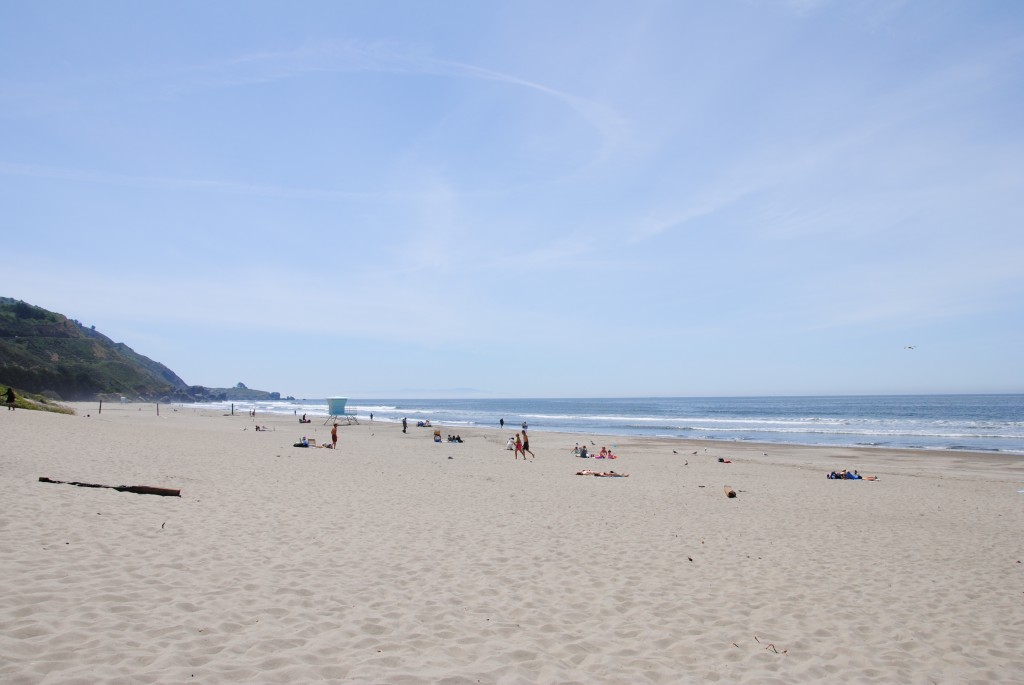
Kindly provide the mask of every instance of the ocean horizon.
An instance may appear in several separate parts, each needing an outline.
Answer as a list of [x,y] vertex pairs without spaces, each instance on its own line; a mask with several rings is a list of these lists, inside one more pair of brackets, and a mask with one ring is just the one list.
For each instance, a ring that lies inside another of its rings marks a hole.
[[[533,430],[589,435],[630,436],[825,446],[842,446],[973,451],[1024,455],[1024,394],[915,395],[710,397],[438,399],[348,399],[345,411],[360,420],[399,423],[405,417],[413,424],[426,420],[457,433],[459,426],[497,428],[502,418],[510,434],[525,423]],[[179,406],[242,411],[254,410],[258,413],[306,415],[324,420],[329,416],[328,399],[200,403]]]

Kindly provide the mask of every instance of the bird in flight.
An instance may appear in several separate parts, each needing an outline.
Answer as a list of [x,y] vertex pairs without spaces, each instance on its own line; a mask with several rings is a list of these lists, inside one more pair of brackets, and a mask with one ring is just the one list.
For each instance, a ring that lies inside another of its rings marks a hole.
[[905,349],[909,349],[911,350],[916,349],[916,346],[912,345],[908,345],[903,348]]

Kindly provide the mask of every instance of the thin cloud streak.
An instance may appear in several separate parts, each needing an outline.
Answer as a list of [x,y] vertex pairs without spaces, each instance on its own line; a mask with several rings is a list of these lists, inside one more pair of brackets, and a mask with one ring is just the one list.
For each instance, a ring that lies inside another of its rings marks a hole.
[[[265,83],[292,78],[311,73],[367,72],[439,76],[503,83],[543,94],[563,103],[589,123],[600,133],[603,143],[594,161],[606,159],[616,150],[632,138],[631,127],[625,118],[606,105],[524,78],[479,66],[456,61],[441,59],[405,50],[400,45],[391,43],[361,43],[350,41],[311,44],[295,50],[241,55],[221,61],[189,68],[182,73],[210,74],[216,78],[191,84],[207,88]],[[254,68],[255,73],[245,74],[247,68]]]
[[376,193],[340,191],[320,189],[251,184],[242,182],[179,178],[137,176],[88,170],[13,163],[0,161],[0,174],[12,177],[34,178],[161,190],[181,190],[234,195],[246,195],[296,199],[307,199],[331,201],[358,201],[379,203],[402,200],[414,200],[422,197],[423,193]]

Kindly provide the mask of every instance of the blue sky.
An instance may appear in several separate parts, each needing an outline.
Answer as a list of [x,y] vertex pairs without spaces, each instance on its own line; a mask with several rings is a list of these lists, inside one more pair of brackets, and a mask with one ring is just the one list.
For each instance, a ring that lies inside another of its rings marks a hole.
[[466,2],[5,2],[0,30],[0,212],[5,295],[61,312],[170,367],[192,385],[253,387],[303,397],[470,397],[1024,392],[1024,3],[981,1]]

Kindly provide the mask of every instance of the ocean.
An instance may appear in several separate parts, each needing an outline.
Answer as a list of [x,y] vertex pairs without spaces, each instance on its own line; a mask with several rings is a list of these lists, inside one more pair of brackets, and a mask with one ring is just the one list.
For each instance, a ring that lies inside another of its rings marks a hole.
[[[349,399],[346,409],[364,422],[373,413],[374,421],[399,422],[406,416],[411,425],[425,419],[456,434],[460,426],[497,428],[502,417],[510,434],[525,421],[532,431],[554,431],[586,435],[639,436],[831,446],[857,446],[994,452],[1024,455],[1024,395],[938,395],[882,396],[551,399],[441,399],[431,400]],[[329,413],[326,399],[234,403],[235,410],[277,414],[305,414],[323,420]],[[223,403],[188,405],[228,410],[231,403]]]

